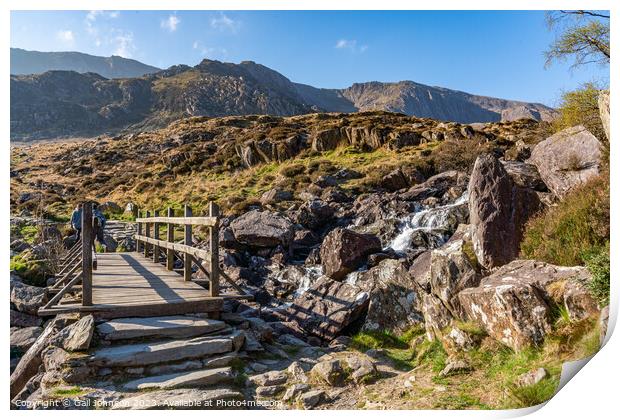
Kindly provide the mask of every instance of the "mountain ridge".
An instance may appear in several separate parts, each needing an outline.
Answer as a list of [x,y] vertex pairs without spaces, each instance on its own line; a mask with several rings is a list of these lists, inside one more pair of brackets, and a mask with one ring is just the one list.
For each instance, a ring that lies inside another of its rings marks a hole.
[[99,56],[73,51],[47,52],[28,50],[17,48],[10,48],[10,75],[21,75],[38,74],[53,70],[75,71],[81,73],[93,72],[107,78],[118,78],[137,77],[162,70],[154,66],[147,65],[136,60],[114,55],[107,57]]
[[108,79],[97,74],[55,70],[40,74],[11,76],[11,138],[23,140],[75,136],[89,136],[126,131],[140,131],[160,128],[180,118],[196,116],[219,117],[223,116],[263,114],[285,116],[324,112],[388,111],[426,118],[463,123],[490,122],[528,118],[550,121],[556,112],[545,105],[470,94],[462,91],[424,85],[413,81],[355,83],[346,89],[324,89],[293,82],[275,70],[252,61],[243,61],[237,64],[205,59],[195,66],[178,65],[139,77],[116,79]]

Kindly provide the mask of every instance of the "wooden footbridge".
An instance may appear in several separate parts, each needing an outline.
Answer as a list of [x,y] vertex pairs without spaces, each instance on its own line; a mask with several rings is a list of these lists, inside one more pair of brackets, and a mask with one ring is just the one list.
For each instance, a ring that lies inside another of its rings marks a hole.
[[[183,217],[175,217],[172,209],[168,208],[167,216],[161,217],[156,210],[151,217],[149,210],[137,219],[136,252],[110,253],[95,253],[94,241],[97,220],[93,217],[92,204],[86,202],[82,207],[82,222],[81,237],[62,260],[55,284],[47,289],[51,297],[46,305],[39,309],[39,315],[43,316],[74,312],[91,313],[98,318],[110,318],[184,314],[189,313],[209,313],[211,317],[217,317],[226,298],[251,299],[239,286],[220,269],[218,247],[219,209],[214,203],[210,203],[208,217],[192,217],[191,207],[185,206]],[[205,226],[208,232],[208,250],[193,246],[192,226]],[[220,293],[220,279],[225,280],[238,294],[225,296]],[[205,275],[206,282],[193,278],[193,266]],[[175,241],[176,235],[179,225],[182,229],[182,240]],[[165,232],[165,240],[160,236]]]

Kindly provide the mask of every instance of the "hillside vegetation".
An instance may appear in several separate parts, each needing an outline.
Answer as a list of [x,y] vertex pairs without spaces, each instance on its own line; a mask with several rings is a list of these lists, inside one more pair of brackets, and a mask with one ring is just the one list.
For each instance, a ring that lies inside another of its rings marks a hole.
[[92,198],[100,201],[135,202],[142,208],[180,207],[182,203],[191,203],[199,213],[209,200],[215,200],[228,212],[242,211],[265,192],[275,187],[293,192],[297,201],[303,191],[322,176],[343,168],[359,171],[361,175],[346,181],[341,187],[357,195],[381,186],[382,178],[397,167],[413,166],[426,177],[451,169],[469,170],[477,156],[484,151],[511,151],[517,142],[534,143],[543,139],[549,128],[547,124],[528,120],[505,123],[490,123],[473,127],[383,112],[352,114],[316,114],[294,117],[257,116],[213,118],[192,118],[178,121],[161,130],[79,142],[51,143],[13,148],[11,156],[11,205],[14,212],[33,212],[41,206],[52,217],[67,217],[77,200]]

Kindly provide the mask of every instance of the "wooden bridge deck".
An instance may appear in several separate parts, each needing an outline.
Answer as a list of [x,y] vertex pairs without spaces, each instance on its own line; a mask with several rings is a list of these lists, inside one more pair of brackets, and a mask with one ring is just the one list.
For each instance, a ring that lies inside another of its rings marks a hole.
[[97,269],[92,271],[92,306],[77,305],[80,312],[91,312],[96,316],[102,318],[115,318],[133,316],[171,315],[195,312],[217,312],[221,310],[223,298],[219,297],[211,297],[206,289],[192,281],[185,281],[183,276],[174,271],[168,271],[165,266],[154,262],[137,253],[101,253],[96,255],[97,261]]

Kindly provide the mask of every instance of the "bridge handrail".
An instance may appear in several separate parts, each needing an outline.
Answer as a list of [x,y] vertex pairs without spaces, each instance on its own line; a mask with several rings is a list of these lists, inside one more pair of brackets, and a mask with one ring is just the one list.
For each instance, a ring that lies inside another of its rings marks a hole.
[[[209,292],[212,297],[219,297],[219,279],[220,275],[219,262],[219,208],[215,203],[209,202],[209,215],[205,217],[201,216],[193,217],[190,205],[184,205],[184,215],[180,217],[174,217],[174,211],[171,207],[167,209],[167,217],[161,216],[156,209],[151,217],[150,211],[144,211],[144,217],[136,218],[137,227],[135,236],[137,253],[143,250],[145,258],[152,252],[153,261],[159,263],[161,259],[162,249],[166,251],[166,267],[169,271],[174,269],[174,263],[175,253],[180,253],[183,261],[184,280],[191,281],[192,271],[192,263],[195,261],[201,270],[208,273],[209,281]],[[210,251],[202,249],[193,246],[192,229],[195,225],[207,226],[209,231],[209,237]],[[183,243],[174,242],[174,225],[182,225],[184,229],[184,236]],[[160,228],[163,223],[167,226],[166,240],[160,239]],[[208,262],[209,272],[200,264],[200,259]],[[151,236],[151,227],[153,228]]]

